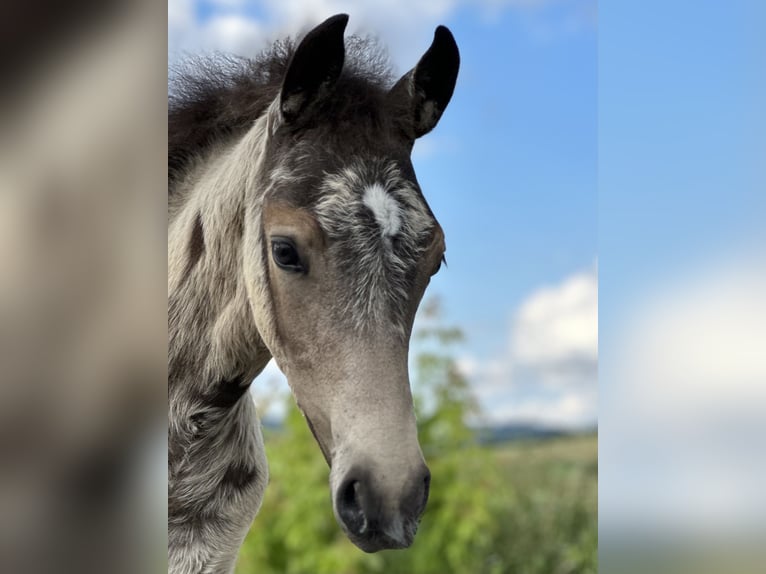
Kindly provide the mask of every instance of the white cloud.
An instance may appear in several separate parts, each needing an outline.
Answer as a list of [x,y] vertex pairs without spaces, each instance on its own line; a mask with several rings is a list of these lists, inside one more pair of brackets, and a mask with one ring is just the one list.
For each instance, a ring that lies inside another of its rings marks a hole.
[[168,0],[168,20],[169,26],[179,26],[188,24],[194,19],[193,14],[193,0]]
[[247,55],[257,53],[266,45],[268,36],[258,21],[229,14],[228,15],[216,16],[204,24],[201,31],[204,41],[210,46],[217,50],[229,53],[243,54]]
[[495,410],[498,401],[503,399],[512,385],[511,364],[507,357],[501,357],[485,360],[479,360],[472,356],[465,356],[457,359],[457,367],[460,372],[473,383],[473,392],[483,405],[491,405],[491,410]]
[[[639,301],[619,340],[619,380],[635,402],[635,406],[652,412],[655,418],[662,414],[674,422],[684,418],[701,421],[705,416],[720,413],[725,406],[733,403],[743,408],[750,404],[766,404],[766,265],[761,256],[756,258],[716,264],[706,269],[683,275],[661,286],[647,297]],[[662,401],[655,401],[656,396],[662,396]]]
[[181,50],[188,49],[193,50],[197,43],[198,25],[194,13],[194,5],[193,0],[168,0],[168,49],[170,54]]
[[267,46],[273,36],[266,28],[265,24],[242,12],[246,2],[239,2],[232,0],[217,3],[222,9],[216,12],[209,18],[201,22],[195,17],[195,0],[168,0],[168,48],[170,61],[186,53],[213,52],[217,51],[247,56],[254,55]]
[[761,251],[753,255],[729,254],[727,260],[709,260],[703,268],[674,272],[674,278],[662,277],[652,287],[632,296],[631,311],[622,313],[609,335],[613,350],[602,360],[610,391],[603,401],[605,438],[599,458],[608,487],[603,490],[605,521],[627,525],[646,524],[654,531],[665,530],[695,532],[702,528],[714,533],[731,533],[757,525],[761,529],[766,503],[762,486],[766,480],[766,460],[763,456],[763,438],[766,434],[766,310],[766,253]]
[[474,356],[464,356],[458,360],[458,368],[470,381],[488,419],[493,422],[520,422],[572,428],[593,425],[597,418],[598,321],[598,284],[597,269],[595,265],[590,269],[575,273],[555,285],[544,286],[533,292],[520,304],[512,319],[505,351],[502,355],[481,360]]
[[588,393],[571,391],[558,394],[550,398],[520,398],[512,397],[496,405],[490,412],[489,421],[501,423],[511,421],[519,423],[529,423],[547,427],[573,429],[583,428],[592,425],[597,416],[597,406]]
[[515,359],[522,363],[550,367],[577,360],[596,362],[598,357],[598,280],[595,270],[579,273],[567,279],[560,285],[542,288],[527,299],[518,311],[511,341],[511,352]]

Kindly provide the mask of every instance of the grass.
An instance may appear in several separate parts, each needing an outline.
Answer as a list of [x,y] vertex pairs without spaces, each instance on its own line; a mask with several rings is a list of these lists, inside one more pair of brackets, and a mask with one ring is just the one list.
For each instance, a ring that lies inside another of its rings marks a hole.
[[493,514],[500,521],[497,551],[498,572],[561,574],[597,572],[597,516],[598,446],[597,435],[589,435],[543,440],[507,443],[492,449],[492,457],[503,480],[503,485],[497,495]]

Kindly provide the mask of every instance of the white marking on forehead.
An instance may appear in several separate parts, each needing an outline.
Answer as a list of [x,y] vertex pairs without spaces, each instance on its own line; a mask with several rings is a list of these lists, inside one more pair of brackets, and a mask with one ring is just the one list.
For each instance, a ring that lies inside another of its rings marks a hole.
[[381,184],[376,182],[366,187],[364,192],[363,199],[364,205],[371,210],[384,236],[392,237],[398,234],[401,228],[401,210],[399,205],[396,200],[385,189]]
[[[334,173],[327,173],[321,185],[321,193],[314,207],[314,212],[320,225],[330,240],[330,249],[346,283],[337,295],[336,307],[341,317],[348,318],[359,331],[383,325],[405,335],[407,331],[407,310],[412,288],[411,276],[419,261],[435,222],[413,181],[404,178],[393,162],[374,158],[364,162],[356,161]],[[370,225],[369,215],[374,217],[376,225]],[[390,240],[394,235],[397,240],[396,246]]]

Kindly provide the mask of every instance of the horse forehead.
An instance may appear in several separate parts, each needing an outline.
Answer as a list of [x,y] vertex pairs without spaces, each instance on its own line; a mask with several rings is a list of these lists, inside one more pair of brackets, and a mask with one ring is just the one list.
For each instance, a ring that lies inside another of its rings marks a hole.
[[350,320],[360,330],[378,325],[405,334],[412,306],[408,304],[417,285],[416,279],[419,266],[437,225],[415,182],[403,175],[394,162],[373,160],[366,162],[353,162],[334,172],[325,174],[320,186],[320,191],[313,215],[329,239],[329,252],[343,281],[335,304],[343,321]]
[[415,181],[404,176],[394,161],[375,159],[370,161],[352,161],[335,172],[325,173],[320,186],[320,192],[315,208],[320,223],[327,232],[339,231],[337,227],[346,228],[353,231],[356,220],[360,219],[376,225],[381,236],[389,238],[408,234],[413,242],[417,242],[418,235],[434,226],[435,222]]

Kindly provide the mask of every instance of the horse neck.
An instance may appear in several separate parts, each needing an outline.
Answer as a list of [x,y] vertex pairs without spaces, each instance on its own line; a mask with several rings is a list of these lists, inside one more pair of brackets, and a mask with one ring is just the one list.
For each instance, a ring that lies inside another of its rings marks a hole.
[[270,356],[254,323],[243,274],[242,257],[245,229],[246,205],[259,202],[256,182],[262,161],[267,124],[263,117],[239,142],[213,153],[211,160],[193,170],[186,179],[188,183],[177,192],[183,199],[182,205],[173,205],[169,213],[168,246],[168,280],[169,390],[176,391],[179,385],[192,392],[205,394],[220,381],[240,380],[243,384],[249,382],[267,363]]
[[228,149],[219,150],[211,160],[188,175],[188,185],[169,207],[168,250],[168,381],[169,403],[168,438],[168,572],[231,572],[238,550],[261,501],[268,474],[264,449],[252,402],[244,399],[250,382],[271,358],[256,328],[243,275],[242,259],[246,209],[252,198],[245,198],[245,190],[252,188],[253,174],[257,175],[260,153],[255,131]]

